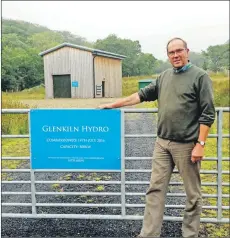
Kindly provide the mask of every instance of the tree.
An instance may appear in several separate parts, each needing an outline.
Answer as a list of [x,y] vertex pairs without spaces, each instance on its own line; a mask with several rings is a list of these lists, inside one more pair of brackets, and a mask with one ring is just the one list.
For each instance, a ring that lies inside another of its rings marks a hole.
[[75,44],[90,45],[90,43],[86,42],[84,38],[79,36],[76,36],[66,31],[61,32],[52,31],[45,27],[30,23],[22,21],[9,20],[3,19],[2,22],[2,32],[3,30],[2,39],[2,64],[1,77],[2,89],[3,91],[10,90],[24,90],[22,89],[33,87],[40,84],[44,82],[43,69],[43,63],[42,59],[38,54],[40,52],[48,49],[64,42],[67,42]]
[[136,70],[137,75],[150,75],[154,74],[155,62],[156,64],[157,59],[151,54],[145,53],[141,53],[138,57],[136,63]]
[[62,35],[58,33],[54,33],[49,31],[45,31],[47,32],[36,33],[32,35],[28,38],[28,42],[32,47],[37,49],[40,51],[44,51],[51,48],[64,42],[64,39]]
[[3,34],[2,37],[2,47],[3,49],[7,46],[11,48],[21,48],[25,49],[29,46],[25,43],[27,42],[22,41],[18,35],[14,33],[9,33],[11,34]]
[[172,67],[169,61],[168,60],[164,61],[160,60],[157,60],[155,64],[154,70],[155,74],[159,74],[164,71]]
[[33,49],[29,49],[15,48],[12,49],[8,47],[3,48],[2,59],[3,57],[2,64],[2,91],[11,90],[21,90],[39,85],[43,82],[43,68],[42,59],[37,55],[37,51]]
[[94,48],[119,54],[124,55],[127,57],[123,60],[122,67],[123,76],[133,76],[142,74],[146,72],[152,72],[155,59],[151,54],[145,54],[141,52],[141,46],[139,42],[140,41],[133,41],[129,39],[122,39],[117,37],[117,36],[113,34],[111,35],[110,35],[104,39],[100,39],[95,42],[94,47]]
[[57,31],[57,33],[61,35],[63,38],[64,42],[67,42],[73,44],[85,46],[92,47],[93,44],[87,42],[85,38],[81,37],[82,36],[75,35],[67,31]]
[[229,44],[225,44],[221,45],[209,46],[206,51],[207,52],[203,52],[204,55],[207,59],[208,69],[215,72],[221,71],[223,69],[230,69],[229,62],[229,55],[230,51],[229,48]]
[[197,66],[202,68],[204,66],[205,62],[205,58],[203,54],[202,53],[190,52],[189,55],[189,59],[191,63]]

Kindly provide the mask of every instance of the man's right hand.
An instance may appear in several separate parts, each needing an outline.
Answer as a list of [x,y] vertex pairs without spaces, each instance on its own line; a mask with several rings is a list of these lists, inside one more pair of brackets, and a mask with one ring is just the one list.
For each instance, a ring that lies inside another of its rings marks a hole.
[[121,107],[134,105],[140,103],[140,99],[138,93],[135,93],[127,97],[119,99],[113,103],[103,104],[97,107],[100,109],[106,109],[119,108]]
[[111,103],[109,104],[103,104],[98,106],[97,108],[102,109],[112,109],[113,108]]

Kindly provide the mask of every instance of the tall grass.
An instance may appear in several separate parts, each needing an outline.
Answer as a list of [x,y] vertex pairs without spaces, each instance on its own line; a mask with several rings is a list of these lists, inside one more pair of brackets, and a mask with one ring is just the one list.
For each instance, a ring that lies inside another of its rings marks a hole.
[[[2,134],[27,134],[28,132],[28,116],[25,114],[3,114],[2,117]],[[29,108],[29,106],[27,105],[25,105],[15,100],[3,99],[2,104],[2,108],[5,109],[20,109]]]
[[[213,83],[214,101],[215,107],[229,107],[229,87],[230,89],[229,83],[229,79],[228,77],[221,74],[210,74]],[[125,77],[123,78],[122,87],[123,96],[128,96],[138,91],[139,89],[138,81],[144,79],[156,79],[157,75],[153,75],[151,76],[147,76]],[[152,106],[153,105],[157,105],[148,103],[146,105]]]
[[122,82],[122,95],[124,96],[128,96],[138,91],[138,86],[139,88],[138,82],[139,80],[148,79],[156,79],[157,75],[153,75],[149,76],[144,76],[128,77],[123,77]]
[[13,100],[17,100],[34,99],[38,100],[43,99],[45,99],[45,89],[43,85],[41,85],[33,88],[22,90],[24,91],[16,92],[3,92],[2,94],[3,98]]
[[216,107],[229,107],[229,78],[226,77],[222,78],[214,77],[212,79],[213,83],[214,99],[214,103]]
[[[38,86],[30,89],[26,89],[20,92],[8,93],[3,92],[2,95],[2,108],[5,109],[30,109],[29,105],[24,104],[20,102],[20,100],[29,99],[44,99],[45,94],[45,90],[43,86]],[[28,132],[28,116],[25,114],[3,114],[2,117],[2,134],[27,134]]]

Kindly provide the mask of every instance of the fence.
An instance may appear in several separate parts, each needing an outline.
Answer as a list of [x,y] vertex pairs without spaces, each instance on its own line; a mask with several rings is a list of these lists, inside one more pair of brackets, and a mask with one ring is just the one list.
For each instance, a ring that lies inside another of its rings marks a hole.
[[[121,151],[122,155],[121,160],[121,170],[112,172],[120,174],[120,181],[55,181],[42,181],[36,180],[35,173],[48,172],[52,173],[61,172],[95,172],[90,170],[57,170],[11,169],[2,169],[2,173],[30,173],[30,180],[24,181],[2,181],[2,184],[30,184],[31,190],[30,192],[23,192],[19,191],[9,192],[2,192],[2,195],[18,195],[31,195],[31,203],[2,203],[2,207],[32,207],[32,213],[2,213],[2,217],[21,218],[63,218],[86,219],[118,219],[139,220],[144,218],[140,215],[127,215],[126,210],[128,208],[143,208],[145,204],[130,204],[126,202],[126,196],[144,196],[145,193],[126,192],[126,185],[148,185],[150,181],[126,181],[126,173],[149,173],[152,171],[148,169],[125,169],[125,161],[143,160],[151,160],[153,157],[125,157],[125,138],[156,138],[157,134],[126,134],[124,129],[125,113],[157,113],[158,109],[121,109]],[[215,182],[202,183],[202,186],[217,186],[217,194],[203,194],[203,198],[214,198],[218,200],[216,206],[203,206],[203,209],[211,209],[217,211],[217,215],[215,218],[211,217],[201,218],[201,222],[222,223],[228,223],[230,218],[222,218],[222,210],[229,210],[229,206],[222,206],[222,198],[229,198],[229,194],[222,194],[222,186],[229,186],[229,183],[222,183],[222,175],[229,175],[229,171],[222,171],[222,161],[229,161],[229,158],[224,158],[222,155],[222,138],[229,138],[229,134],[223,134],[222,130],[223,122],[223,113],[225,112],[229,113],[229,108],[216,108],[217,118],[217,134],[211,134],[207,137],[217,139],[217,158],[205,158],[205,161],[217,161],[217,170],[201,170],[201,174],[213,174],[217,176],[217,181]],[[120,185],[120,192],[40,192],[36,191],[36,185],[39,184],[81,184]],[[51,203],[38,203],[36,197],[39,195],[47,196],[50,195],[70,195],[77,196],[81,195],[100,196],[111,196],[120,197],[121,201],[120,203]],[[36,212],[38,207],[82,207],[95,208],[102,207],[121,208],[121,214],[117,215],[107,214],[109,215],[95,214],[45,214]],[[28,118],[29,116],[30,109],[3,109],[2,114],[28,114]],[[173,216],[164,216],[164,221],[182,221],[183,217]],[[29,138],[30,134],[26,135],[2,135],[2,138]],[[30,157],[2,157],[2,160],[30,160]],[[167,197],[186,197],[186,193],[167,193]],[[166,208],[174,208],[183,209],[184,205],[166,205]],[[170,185],[182,185],[182,182],[171,182]],[[96,172],[111,172],[105,170],[101,171],[94,171]],[[175,169],[173,173],[179,173]]]

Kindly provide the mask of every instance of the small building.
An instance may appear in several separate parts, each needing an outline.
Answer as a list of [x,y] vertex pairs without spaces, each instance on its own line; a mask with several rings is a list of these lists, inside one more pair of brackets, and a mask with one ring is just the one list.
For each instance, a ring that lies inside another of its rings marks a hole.
[[122,97],[122,60],[125,56],[113,53],[66,43],[61,44],[38,54],[43,57],[44,65],[45,90],[46,94],[46,98],[91,98],[114,97]]

